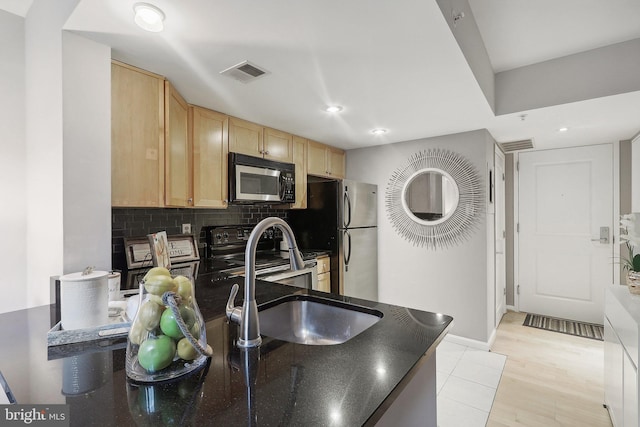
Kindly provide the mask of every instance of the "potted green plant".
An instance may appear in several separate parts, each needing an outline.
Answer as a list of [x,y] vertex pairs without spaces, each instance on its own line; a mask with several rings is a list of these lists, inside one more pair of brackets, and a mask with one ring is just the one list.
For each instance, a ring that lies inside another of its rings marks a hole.
[[631,293],[640,293],[640,213],[629,213],[631,214],[622,215],[620,220],[621,234],[621,240],[626,244],[628,252],[627,257],[623,257],[623,268],[627,273],[627,284]]

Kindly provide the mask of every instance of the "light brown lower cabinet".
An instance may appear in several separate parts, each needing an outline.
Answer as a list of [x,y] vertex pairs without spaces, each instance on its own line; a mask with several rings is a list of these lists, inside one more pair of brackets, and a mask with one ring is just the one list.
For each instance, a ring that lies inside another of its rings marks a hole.
[[317,258],[317,267],[318,281],[317,290],[324,292],[331,292],[331,287],[330,264],[330,258],[326,255]]

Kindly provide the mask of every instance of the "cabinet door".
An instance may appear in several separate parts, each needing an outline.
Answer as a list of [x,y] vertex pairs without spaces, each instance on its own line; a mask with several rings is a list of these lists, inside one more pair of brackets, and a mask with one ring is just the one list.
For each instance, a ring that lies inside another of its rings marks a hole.
[[323,144],[309,140],[308,143],[308,152],[307,173],[311,175],[322,176],[328,176],[328,166],[327,147]]
[[319,291],[330,293],[331,291],[331,284],[330,273],[329,273],[318,274],[317,289]]
[[125,207],[160,207],[164,205],[164,79],[160,76],[114,61],[111,68],[112,74],[112,117],[111,169],[112,189],[112,206]]
[[638,385],[637,370],[630,357],[624,351],[623,368],[623,412],[623,426],[638,426]]
[[193,153],[193,187],[194,207],[227,208],[228,192],[227,164],[228,146],[228,129],[229,119],[226,115],[198,107],[190,107],[190,130]]
[[170,206],[179,206],[183,207],[190,206],[192,202],[191,189],[191,153],[188,136],[188,106],[186,102],[170,83],[166,80],[165,87],[165,166],[166,170],[165,181],[165,205]]
[[332,177],[341,179],[345,179],[345,151],[332,147],[328,149],[329,163],[329,173]]
[[282,162],[291,163],[294,161],[293,148],[293,135],[277,130],[269,128],[264,128],[264,141],[262,154],[265,159],[268,159]]
[[623,347],[611,325],[608,319],[605,316],[604,353],[604,384],[605,388],[604,393],[605,402],[608,407],[609,413],[614,426],[622,426],[623,418],[623,358],[625,357]]
[[233,117],[229,117],[229,151],[258,157],[262,157],[263,145],[263,127],[254,123],[253,123]]
[[307,207],[307,140],[297,136],[293,136],[293,153],[295,168],[295,196],[296,200],[295,204],[291,205],[291,208],[304,209]]

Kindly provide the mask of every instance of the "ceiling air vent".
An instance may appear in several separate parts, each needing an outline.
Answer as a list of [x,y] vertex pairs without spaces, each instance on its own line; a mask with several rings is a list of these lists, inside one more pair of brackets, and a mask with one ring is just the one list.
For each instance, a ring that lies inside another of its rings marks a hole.
[[253,81],[265,75],[269,74],[269,72],[248,61],[244,61],[226,69],[220,72],[220,74],[228,76],[243,83],[248,83]]
[[522,140],[502,143],[500,145],[502,149],[505,153],[514,152],[523,150],[532,149],[533,147],[533,142],[530,138],[526,140]]

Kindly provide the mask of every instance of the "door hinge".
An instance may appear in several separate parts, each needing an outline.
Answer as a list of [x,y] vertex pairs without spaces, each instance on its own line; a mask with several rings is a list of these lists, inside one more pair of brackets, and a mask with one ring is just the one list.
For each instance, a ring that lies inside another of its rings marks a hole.
[[516,164],[516,171],[519,171],[519,161],[517,161]]
[[520,227],[518,222],[516,225],[516,232],[519,233],[520,231]]
[[505,181],[505,175],[503,172],[502,176],[502,180]]
[[506,238],[506,232],[507,231],[503,230],[502,235],[503,238]]
[[517,285],[517,294],[520,295],[520,285]]

